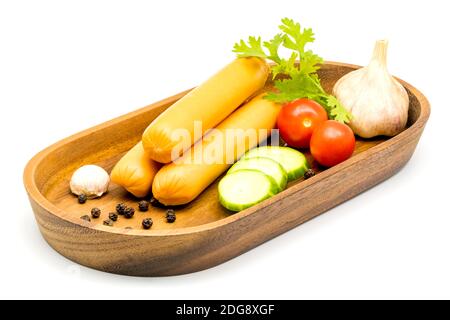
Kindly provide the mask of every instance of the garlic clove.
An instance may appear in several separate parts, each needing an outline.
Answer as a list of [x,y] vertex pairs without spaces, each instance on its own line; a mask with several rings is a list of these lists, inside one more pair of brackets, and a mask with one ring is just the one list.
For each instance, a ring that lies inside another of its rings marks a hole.
[[387,69],[387,51],[388,43],[385,39],[376,42],[372,58],[368,66],[349,73],[340,79],[334,86],[333,93],[342,104],[351,112],[353,117],[349,125],[356,134],[364,138],[369,138],[380,135],[393,136],[401,132],[406,126],[408,116],[409,98],[405,88],[393,77],[389,73]]
[[98,166],[94,165],[86,165],[81,167],[74,172],[70,181],[70,186],[71,192],[76,195],[85,194],[89,198],[93,198],[100,197],[107,192],[110,180],[108,173],[102,168]]

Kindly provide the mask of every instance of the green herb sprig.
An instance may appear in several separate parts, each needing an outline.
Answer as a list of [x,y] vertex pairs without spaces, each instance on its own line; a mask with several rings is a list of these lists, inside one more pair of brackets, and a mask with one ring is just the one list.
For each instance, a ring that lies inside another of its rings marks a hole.
[[[275,62],[271,69],[274,82],[275,91],[269,92],[264,98],[279,103],[284,103],[303,98],[309,98],[321,104],[328,113],[329,118],[345,123],[349,122],[352,116],[334,96],[326,93],[321,84],[317,72],[323,63],[323,59],[319,56],[310,50],[304,49],[307,45],[314,42],[315,38],[312,29],[308,29],[302,28],[300,24],[289,18],[283,18],[279,27],[280,33],[276,34],[271,40],[262,42],[261,38],[250,36],[247,41],[241,40],[234,45],[233,51],[239,57],[257,57]],[[291,51],[290,56],[286,58],[281,57],[279,53],[281,46]],[[277,77],[280,75],[284,75],[284,77]]]

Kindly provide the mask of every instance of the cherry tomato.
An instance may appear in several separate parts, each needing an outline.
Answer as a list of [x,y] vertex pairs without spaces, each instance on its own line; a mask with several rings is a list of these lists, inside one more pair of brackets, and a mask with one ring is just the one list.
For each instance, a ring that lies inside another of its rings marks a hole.
[[315,101],[307,99],[298,99],[283,106],[282,110],[281,110],[277,120],[277,125],[283,140],[290,146],[298,148],[308,148],[312,134],[315,128],[321,123],[329,119],[323,107]]
[[355,147],[355,137],[353,132],[350,127],[342,123],[333,120],[329,120],[322,123],[314,130],[310,143],[311,153],[315,160],[323,166],[330,167],[342,162],[351,157]]

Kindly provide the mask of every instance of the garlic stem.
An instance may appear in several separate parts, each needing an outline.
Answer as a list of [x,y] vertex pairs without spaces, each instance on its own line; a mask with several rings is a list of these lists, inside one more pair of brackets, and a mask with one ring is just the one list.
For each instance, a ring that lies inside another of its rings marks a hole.
[[387,58],[388,40],[378,40],[375,45],[372,56],[369,66],[369,67],[373,65],[374,66],[379,67],[381,66],[387,70]]

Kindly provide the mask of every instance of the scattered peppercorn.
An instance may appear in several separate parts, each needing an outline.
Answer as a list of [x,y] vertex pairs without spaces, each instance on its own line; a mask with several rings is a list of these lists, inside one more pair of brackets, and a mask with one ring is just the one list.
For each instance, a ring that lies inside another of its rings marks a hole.
[[150,229],[152,227],[153,223],[152,219],[150,218],[145,218],[144,220],[143,218],[142,225],[144,229]]
[[84,194],[80,194],[78,197],[78,201],[81,205],[82,204],[86,203],[87,200],[87,196]]
[[91,220],[91,219],[88,215],[84,215],[80,217],[80,219],[90,222]]
[[315,176],[316,173],[315,172],[313,169],[309,169],[305,172],[304,177],[305,180],[310,178],[314,176]]
[[94,208],[92,209],[91,210],[91,214],[94,219],[95,219],[99,218],[101,214],[101,210],[98,208]]
[[152,197],[150,200],[150,204],[154,207],[164,208],[165,206],[156,199],[157,198]]
[[112,220],[108,219],[106,220],[104,220],[103,223],[105,226],[113,226],[114,222]]
[[139,210],[142,212],[144,212],[148,211],[149,207],[149,202],[145,200],[143,200],[138,203]]
[[109,219],[115,222],[116,221],[118,220],[118,214],[116,212],[113,212],[109,213]]
[[168,223],[172,223],[175,222],[176,218],[176,215],[174,210],[172,209],[168,209],[166,212],[166,219]]
[[124,203],[120,203],[116,205],[116,210],[119,215],[124,215],[125,211],[127,207]]
[[125,218],[129,219],[133,217],[135,212],[135,210],[133,208],[127,207],[125,211],[124,210],[124,214]]

